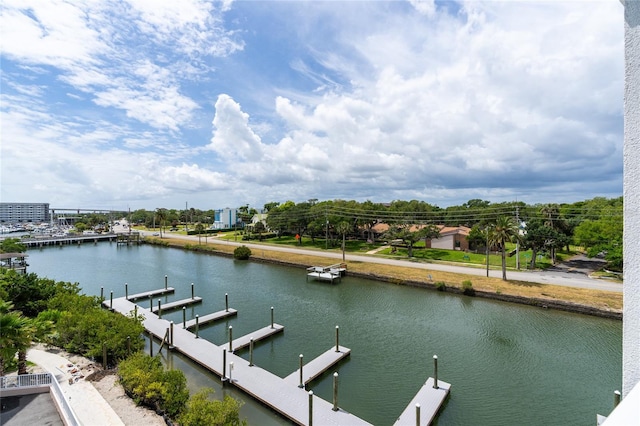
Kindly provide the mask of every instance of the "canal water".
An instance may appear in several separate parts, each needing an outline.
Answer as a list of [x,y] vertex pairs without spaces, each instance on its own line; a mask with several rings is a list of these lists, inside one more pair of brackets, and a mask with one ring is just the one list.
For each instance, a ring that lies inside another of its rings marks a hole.
[[[285,326],[285,332],[254,347],[254,363],[283,378],[298,368],[300,353],[307,362],[335,345],[335,326],[339,326],[340,344],[352,349],[351,357],[308,387],[317,395],[331,402],[334,370],[339,373],[339,407],[377,425],[392,425],[427,378],[433,375],[433,355],[438,354],[438,378],[452,384],[451,394],[438,419],[438,425],[592,425],[598,413],[606,415],[612,410],[613,392],[621,386],[622,322],[617,321],[390,284],[350,277],[335,285],[306,280],[306,270],[248,262],[156,246],[118,247],[113,242],[91,245],[55,247],[28,250],[29,271],[55,280],[79,282],[85,294],[98,295],[103,286],[106,299],[113,290],[115,298],[124,296],[124,283],[128,283],[129,294],[163,287],[166,274],[170,286],[176,287],[176,294],[160,299],[164,302],[190,297],[193,282],[196,295],[204,298],[203,304],[187,308],[187,319],[224,309],[227,292],[230,306],[238,310],[237,317],[201,329],[200,336],[220,345],[228,341],[229,325],[235,339],[270,324],[272,306],[276,322]],[[246,402],[241,414],[252,424],[287,424],[275,415],[239,392],[221,387],[217,379],[180,356],[163,354],[169,364],[186,372],[192,391],[203,386],[213,387],[219,397],[227,393]],[[162,316],[179,324],[182,320],[182,310]],[[148,307],[148,301],[140,301],[141,306]]]

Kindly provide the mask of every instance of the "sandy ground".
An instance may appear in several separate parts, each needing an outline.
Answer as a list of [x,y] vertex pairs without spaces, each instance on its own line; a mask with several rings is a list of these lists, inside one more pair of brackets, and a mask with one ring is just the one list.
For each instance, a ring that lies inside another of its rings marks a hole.
[[88,426],[111,426],[130,425],[165,426],[164,419],[151,410],[138,406],[126,395],[115,374],[106,375],[96,381],[85,380],[91,373],[101,370],[101,366],[94,364],[91,360],[75,355],[70,354],[56,348],[48,348],[42,345],[35,345],[27,353],[27,360],[38,365],[29,368],[29,372],[34,373],[45,371],[53,373],[60,385],[65,396],[82,424]]

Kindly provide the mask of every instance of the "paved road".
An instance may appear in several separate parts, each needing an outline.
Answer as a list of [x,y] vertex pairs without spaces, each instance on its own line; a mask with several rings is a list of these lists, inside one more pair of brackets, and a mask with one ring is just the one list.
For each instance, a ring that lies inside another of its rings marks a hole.
[[[622,284],[601,279],[594,279],[589,277],[586,272],[572,269],[555,268],[549,271],[507,271],[507,279],[513,280],[538,283],[607,291],[622,292]],[[409,260],[391,259],[373,256],[347,254],[345,260],[392,265],[416,268],[420,269],[441,271],[478,276],[486,276],[486,269],[454,265],[431,263],[421,263]],[[342,253],[319,251],[314,250],[240,242],[227,241],[209,237],[208,241],[215,240],[216,244],[236,246],[244,245],[256,251],[265,250],[319,256],[342,261]],[[170,238],[198,240],[198,236],[187,236],[168,232],[163,234],[163,238]],[[488,274],[492,277],[501,278],[502,274],[501,270],[490,270]],[[142,235],[151,235],[151,232],[143,231]]]

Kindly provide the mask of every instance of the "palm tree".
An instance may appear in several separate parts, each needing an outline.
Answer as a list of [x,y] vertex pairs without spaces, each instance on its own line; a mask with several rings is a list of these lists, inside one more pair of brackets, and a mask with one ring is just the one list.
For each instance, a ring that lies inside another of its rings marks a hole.
[[16,353],[21,351],[26,353],[31,343],[31,336],[32,334],[30,320],[22,315],[19,311],[12,311],[13,305],[9,302],[0,301],[0,329],[2,332],[0,335],[0,376],[4,376],[7,363],[15,357]]
[[167,210],[163,208],[161,208],[156,210],[156,215],[160,223],[160,238],[162,238],[163,224],[164,222],[167,218]]
[[519,230],[517,225],[511,217],[505,216],[499,216],[496,220],[492,227],[489,237],[491,243],[499,246],[501,250],[502,266],[502,279],[506,281],[507,280],[506,273],[506,243],[518,238],[519,238]]
[[196,232],[198,233],[199,245],[201,245],[201,234],[204,229],[204,225],[201,223],[197,223],[195,227]]
[[351,226],[349,222],[343,221],[339,223],[338,223],[336,227],[336,231],[341,234],[342,234],[342,259],[344,263],[345,261],[345,245],[346,233],[350,231],[351,230]]

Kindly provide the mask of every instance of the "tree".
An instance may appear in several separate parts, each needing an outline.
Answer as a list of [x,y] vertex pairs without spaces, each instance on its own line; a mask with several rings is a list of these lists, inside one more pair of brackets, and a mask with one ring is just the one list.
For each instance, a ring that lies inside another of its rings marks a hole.
[[519,237],[519,231],[518,226],[512,218],[507,216],[501,216],[497,218],[490,231],[489,237],[489,241],[494,244],[499,246],[501,250],[502,266],[502,279],[506,281],[507,280],[506,273],[506,243],[510,242]]
[[345,261],[345,245],[346,233],[350,231],[351,227],[351,226],[348,222],[344,221],[341,221],[336,227],[336,231],[341,234],[342,234],[342,259],[344,263]]
[[439,234],[439,229],[433,225],[426,225],[418,226],[406,224],[390,226],[386,234],[387,240],[400,239],[407,245],[408,253],[408,257],[413,257],[413,248],[414,244],[424,238],[436,238]]
[[31,344],[32,326],[31,322],[18,311],[14,311],[11,302],[0,301],[0,376],[4,376],[6,367],[19,351],[26,351]]
[[197,223],[195,227],[196,232],[197,232],[198,236],[199,246],[201,243],[201,233],[202,233],[204,229],[204,225],[201,223]]
[[6,238],[0,242],[0,253],[24,253],[26,250],[26,245],[20,242],[20,240],[16,238]]
[[168,212],[165,208],[161,208],[156,210],[156,217],[160,225],[160,238],[162,238],[163,228],[163,226],[168,217]]

